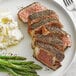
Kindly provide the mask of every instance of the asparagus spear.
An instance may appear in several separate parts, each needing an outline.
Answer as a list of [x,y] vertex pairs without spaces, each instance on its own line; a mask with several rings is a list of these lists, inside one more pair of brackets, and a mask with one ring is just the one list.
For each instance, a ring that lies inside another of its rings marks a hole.
[[27,65],[28,64],[29,65],[35,63],[32,61],[26,61],[28,62],[23,61],[19,61],[13,60],[9,60],[9,62],[10,62],[17,65]]
[[43,68],[39,65],[35,64],[29,64],[31,65],[28,64],[26,65],[21,65],[22,67],[29,68],[37,70],[41,70]]
[[29,64],[30,68],[38,70],[41,70],[43,68],[39,65],[35,64],[31,64],[30,66]]
[[25,72],[15,69],[9,68],[3,65],[0,65],[0,71],[5,72],[7,72],[13,75],[14,76],[38,76],[36,72],[34,73],[29,72]]
[[32,73],[27,73],[24,75],[21,76],[39,76],[39,75]]
[[23,67],[30,67],[30,68],[39,70],[43,68],[42,67],[36,64],[35,65],[33,61],[26,61],[28,62],[22,61],[15,61],[11,60],[13,61],[8,61],[10,62],[17,65],[23,65]]
[[0,65],[11,74],[14,76],[21,76],[15,72],[10,68],[7,67],[3,65]]
[[0,72],[7,72],[7,70],[5,70],[0,64]]
[[[24,57],[16,56],[0,56],[0,70],[2,71],[3,69],[4,72],[8,72],[12,74],[14,76],[38,76],[36,71],[34,70],[38,70],[42,69],[42,67],[36,64],[35,65],[33,61],[21,61],[26,59]],[[15,60],[14,61],[14,59],[15,59]]]
[[15,72],[23,76],[38,76],[37,73],[37,72],[32,73],[30,72],[25,72],[18,70],[14,69]]
[[17,56],[4,56],[0,55],[0,59],[5,59],[9,60],[7,59],[14,60],[26,60],[26,58],[25,57]]
[[8,61],[7,61],[0,59],[0,64],[3,65],[8,66],[6,67],[14,68],[20,70],[33,72],[31,69],[22,67],[18,65],[15,65],[11,63]]

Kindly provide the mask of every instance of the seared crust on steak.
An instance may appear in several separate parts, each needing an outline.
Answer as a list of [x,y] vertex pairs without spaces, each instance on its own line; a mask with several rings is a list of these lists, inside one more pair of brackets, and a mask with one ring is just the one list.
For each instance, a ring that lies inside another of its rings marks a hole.
[[43,63],[43,64],[47,66],[53,70],[57,70],[60,66],[61,68],[61,63],[58,61],[56,59],[53,55],[52,53],[47,53],[49,52],[42,48],[35,47],[34,52],[35,50],[34,55],[34,57],[39,61]]
[[25,7],[18,12],[18,16],[21,21],[25,23],[29,21],[28,20],[29,15],[33,14],[33,13],[42,11],[48,9],[42,5],[38,2],[35,2],[31,4],[26,7]]
[[[56,22],[56,26],[60,28],[62,28],[62,24],[56,19],[52,18],[45,18],[47,19],[43,19],[38,22],[31,25],[28,25],[28,31],[31,36],[33,36],[34,35],[35,31],[39,31],[44,28],[42,27],[44,26],[45,28],[45,25],[49,25],[52,26],[54,22],[54,25]],[[34,33],[32,33],[33,31]]]
[[[52,27],[48,25],[46,25],[45,28],[46,29],[52,34],[53,34],[64,42],[64,48],[70,47],[71,46],[71,42],[70,35],[63,30],[53,25]],[[44,28],[43,29],[44,31]]]
[[53,34],[50,33],[46,35],[38,34],[36,34],[33,39],[36,39],[34,40],[42,42],[48,44],[49,44],[55,47],[61,51],[63,51],[64,52],[66,47],[68,46],[64,46],[64,41],[60,39],[56,36]]
[[50,53],[52,53],[55,58],[59,61],[61,62],[64,58],[64,54],[56,48],[49,44],[45,44],[45,43],[39,41],[35,41],[34,44],[35,47],[43,48],[44,49]]
[[57,19],[58,17],[54,11],[52,10],[47,10],[49,9],[45,10],[40,12],[34,13],[29,16],[29,19],[33,20],[39,18],[46,16],[56,15],[55,16]]
[[[45,19],[47,20],[43,20],[39,22],[39,23],[34,24],[35,26],[36,27],[32,27],[32,25],[30,26],[28,26],[28,31],[29,33],[33,38],[34,34],[39,33],[41,33],[47,35],[49,33],[50,33],[51,30],[49,29],[54,26],[60,28],[61,29],[62,28],[62,24],[56,20],[52,19],[47,19],[49,20]],[[37,25],[35,24],[39,25],[37,24],[41,24],[42,25],[36,26]],[[48,25],[48,29],[47,27]],[[43,24],[43,22],[44,22],[44,23]],[[50,30],[50,31],[49,32],[49,30]]]
[[33,13],[33,14],[29,16],[28,25],[28,31],[31,36],[33,36],[34,32],[36,31],[36,32],[41,30],[41,27],[47,25],[52,25],[54,22],[57,26],[58,25],[59,28],[62,28],[62,26],[61,22],[60,22],[57,14],[52,10],[43,10],[45,11],[36,12],[38,13]]
[[28,22],[30,26],[32,24],[38,22],[42,19],[49,18],[53,18],[59,20],[59,19],[56,13],[52,10],[45,10],[40,12],[34,13],[33,14],[29,16],[29,21]]
[[41,20],[37,23],[35,23],[31,25],[31,29],[34,29],[38,27],[49,23],[49,22],[58,21],[57,19],[53,18],[46,18],[42,20]]

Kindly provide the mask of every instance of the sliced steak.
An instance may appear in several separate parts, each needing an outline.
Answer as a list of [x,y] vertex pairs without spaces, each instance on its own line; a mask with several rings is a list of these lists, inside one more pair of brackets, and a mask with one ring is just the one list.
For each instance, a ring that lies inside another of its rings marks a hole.
[[37,23],[32,24],[31,27],[32,30],[38,28],[38,27],[49,23],[50,22],[59,21],[57,19],[53,18],[47,18],[42,20],[41,20]]
[[45,18],[47,19],[43,19],[37,23],[35,23],[30,26],[28,26],[28,31],[31,36],[33,36],[35,32],[36,31],[40,31],[42,27],[43,26],[47,24],[51,24],[53,22],[58,22],[58,20],[53,18]]
[[35,41],[32,45],[32,46],[45,49],[48,53],[49,52],[48,54],[52,53],[55,58],[59,61],[61,62],[64,58],[64,54],[56,48],[49,44],[45,44],[45,43],[39,41]]
[[53,23],[52,25],[45,25],[45,28],[49,31],[51,32],[49,33],[52,33],[56,35],[62,36],[67,35],[67,33],[58,27],[57,24]]
[[57,70],[60,66],[61,68],[61,66],[60,62],[56,60],[56,58],[51,54],[53,53],[48,53],[45,49],[36,47],[34,50],[35,52],[34,53],[34,57],[39,61],[46,65],[48,67],[52,69],[53,70]]
[[35,39],[35,41],[39,41],[44,43],[49,44],[53,46],[63,52],[64,52],[64,51],[66,47],[64,45],[64,41],[60,39],[53,34],[49,34],[45,35],[41,34],[36,34],[33,39]]
[[56,13],[52,10],[43,10],[45,11],[41,11],[37,13],[33,13],[33,14],[29,16],[29,22],[28,20],[29,24],[30,25],[34,23],[39,22],[39,21],[48,17],[49,18],[50,17],[51,18],[55,18],[59,20],[59,19]]
[[52,10],[50,10],[45,7],[39,3],[38,2],[34,2],[34,3],[26,7],[25,7],[18,12],[18,16],[20,20],[21,20],[25,23],[28,22],[28,31],[29,33],[32,37],[32,47],[34,50],[34,57],[41,62],[50,68],[54,70],[58,69],[61,65],[61,63],[65,56],[64,55],[65,48],[69,47],[70,45],[71,47],[71,40],[69,35],[64,31],[62,29],[63,26],[59,20],[59,18],[57,14]]
[[28,22],[28,19],[29,15],[33,14],[34,13],[42,11],[47,9],[47,8],[43,6],[39,3],[37,2],[35,2],[29,5],[30,6],[25,7],[18,12],[18,16],[20,20],[24,22]]
[[52,10],[47,10],[49,9],[41,11],[40,12],[34,13],[29,16],[30,19],[32,20],[46,16],[55,15],[55,18],[59,18],[58,17],[54,11]]
[[[33,37],[34,34],[41,33],[45,35],[46,35],[51,32],[48,30],[53,26],[60,28],[64,27],[63,26],[62,24],[55,19],[54,21],[54,19],[50,19],[50,17],[48,20],[48,18],[43,20],[42,19],[39,23],[35,23],[33,27],[32,28],[32,24],[29,28],[28,26],[28,31],[31,36]],[[44,22],[44,23],[43,24],[43,22]],[[34,26],[35,26],[35,27],[34,28]]]
[[52,26],[52,27],[48,25],[46,25],[45,28],[49,31],[51,31],[49,32],[55,35],[55,36],[61,39],[64,43],[65,48],[68,48],[66,47],[71,46],[71,42],[70,35],[63,30],[55,26]]

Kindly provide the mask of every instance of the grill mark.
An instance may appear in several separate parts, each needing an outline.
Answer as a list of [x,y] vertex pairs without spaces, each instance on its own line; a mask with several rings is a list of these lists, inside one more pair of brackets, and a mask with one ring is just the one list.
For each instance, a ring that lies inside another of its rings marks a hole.
[[28,22],[29,26],[33,24],[37,23],[42,20],[45,19],[50,18],[54,19],[53,18],[58,20],[57,23],[58,21],[59,23],[59,19],[54,15],[46,15],[48,16],[44,16],[31,20],[29,18]]
[[40,48],[40,47],[46,50],[46,51],[50,51],[48,52],[53,53],[54,56],[60,61],[62,61],[64,58],[64,54],[54,47],[48,44],[43,43],[38,41],[36,41],[35,44],[37,46]]
[[52,26],[46,26],[48,25],[45,26],[48,31],[50,31],[50,33],[55,34],[57,36],[64,37],[62,36],[67,36],[68,34],[66,32],[59,28],[55,26],[50,27]]
[[48,44],[49,44],[55,47],[61,51],[64,51],[65,47],[64,49],[64,42],[54,35],[52,34],[53,35],[48,34],[48,35],[37,34],[35,37],[35,40],[38,41]]
[[28,17],[32,20],[38,18],[40,18],[46,16],[55,15],[57,17],[56,13],[52,10],[45,10],[40,12],[34,13]]
[[57,19],[51,18],[47,18],[45,19],[44,19],[37,23],[35,23],[31,25],[31,29],[34,29],[40,26],[48,23],[54,21],[59,21]]

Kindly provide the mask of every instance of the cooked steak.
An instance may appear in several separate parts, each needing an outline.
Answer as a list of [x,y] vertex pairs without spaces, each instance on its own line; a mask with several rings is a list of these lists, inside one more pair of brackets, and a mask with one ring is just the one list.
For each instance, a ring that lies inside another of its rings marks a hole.
[[45,43],[39,41],[35,41],[32,46],[45,49],[47,52],[48,50],[48,54],[52,53],[55,58],[59,61],[61,62],[64,58],[64,54],[56,48],[49,44],[45,44]]
[[[47,19],[43,19],[38,22],[33,24],[29,26],[28,27],[28,31],[30,35],[32,35],[36,32],[34,31],[41,31],[39,30],[43,27],[41,26],[50,25],[53,23],[58,23],[60,25],[56,25],[60,28],[62,27],[62,24],[55,18],[45,18]],[[34,32],[33,34],[31,33]]]
[[52,10],[45,10],[43,11],[31,14],[29,17],[28,24],[28,31],[31,36],[34,36],[31,34],[35,34],[33,33],[38,31],[39,32],[42,26],[46,25],[47,24],[51,25],[53,23],[57,23],[58,25],[58,27],[62,28],[62,24],[60,22],[56,13]]
[[47,22],[49,23],[45,24],[41,27],[42,33],[43,34],[47,35],[49,31],[50,34],[52,30],[50,29],[52,29],[56,30],[52,27],[55,27],[57,31],[57,27],[60,31],[61,30],[63,26],[60,22],[56,21],[50,21],[52,22]]
[[18,16],[20,20],[21,20],[25,23],[26,22],[28,22],[28,32],[32,37],[32,47],[34,50],[34,57],[41,62],[50,68],[54,70],[58,69],[61,65],[61,63],[65,56],[64,57],[64,52],[67,47],[71,46],[71,42],[70,35],[67,34],[69,33],[67,33],[62,29],[63,25],[61,23],[57,14],[52,10],[50,10],[43,6],[39,3],[38,2],[34,2],[34,3],[22,9],[18,12]]
[[29,5],[30,6],[25,7],[18,12],[18,16],[20,20],[24,22],[28,22],[28,19],[29,15],[33,14],[33,13],[42,11],[47,9],[47,8],[43,6],[39,3],[37,2],[35,2]]
[[61,51],[63,51],[64,53],[64,51],[67,46],[64,46],[64,41],[58,38],[58,37],[51,33],[51,34],[44,35],[42,34],[36,34],[33,39],[35,39],[35,41],[39,41],[44,43],[49,44],[55,47]]
[[67,35],[67,33],[58,27],[57,24],[53,23],[52,25],[45,25],[45,28],[52,33],[57,35],[62,36]]
[[29,16],[29,23],[30,25],[34,23],[39,22],[39,21],[48,17],[49,18],[54,18],[59,20],[57,14],[52,10],[43,10],[45,11],[41,11],[37,13],[33,13],[33,14]]
[[50,68],[54,70],[57,70],[60,66],[61,68],[61,63],[58,61],[56,59],[52,54],[47,52],[47,51],[42,48],[37,48],[37,47],[34,49],[35,53],[34,51],[34,56],[37,60],[41,62]]
[[52,26],[52,27],[48,25],[46,25],[45,28],[49,31],[51,31],[49,32],[55,35],[55,36],[59,38],[64,42],[64,46],[66,46],[63,48],[68,48],[66,47],[71,46],[71,42],[70,35],[63,30],[55,26]]
[[47,10],[49,9],[42,11],[35,13],[32,14],[28,17],[32,20],[46,16],[55,15],[56,18],[58,18],[58,17],[54,11],[52,10]]
[[[46,19],[41,20],[39,23],[36,23],[34,24],[34,27],[33,24],[31,26],[28,26],[28,31],[29,33],[33,37],[34,34],[36,34],[36,33],[41,33],[47,35],[48,33],[50,33],[49,29],[53,26],[55,26],[59,28],[62,28],[64,26],[59,22],[56,19],[55,20],[54,19],[51,19],[49,18],[49,19],[48,18]],[[33,27],[32,26],[33,26]],[[48,28],[47,28],[48,27]]]
[[57,19],[53,18],[47,18],[42,20],[41,20],[37,23],[35,23],[31,25],[31,29],[36,29],[37,27],[50,23],[48,22],[59,21]]

